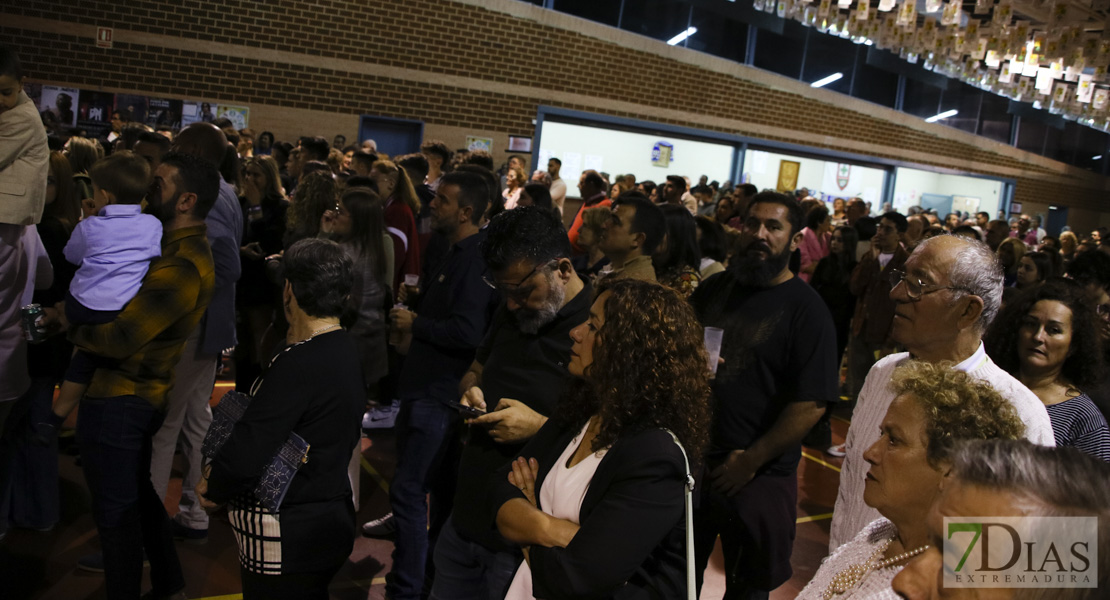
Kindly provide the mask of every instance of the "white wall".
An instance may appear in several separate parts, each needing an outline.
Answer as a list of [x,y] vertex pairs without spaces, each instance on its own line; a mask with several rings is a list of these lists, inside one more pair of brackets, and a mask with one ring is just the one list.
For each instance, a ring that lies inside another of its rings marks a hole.
[[[730,145],[701,142],[607,129],[597,126],[584,126],[545,121],[539,143],[539,164],[545,167],[549,157],[554,156],[562,161],[561,177],[567,182],[569,196],[577,196],[576,184],[583,170],[590,168],[614,175],[634,173],[638,181],[651,180],[661,185],[667,175],[679,175],[688,177],[692,185],[696,185],[701,174],[707,175],[710,181],[730,181],[734,148]],[[673,144],[672,162],[668,167],[654,166],[651,160],[653,147],[659,140]]]
[[882,192],[884,170],[851,165],[847,184],[842,190],[837,182],[837,162],[748,149],[745,156],[744,173],[752,184],[761,190],[766,189],[776,189],[781,160],[800,162],[797,188],[805,187],[816,197],[860,197],[872,203],[877,210]]
[[920,196],[925,193],[949,196],[963,196],[979,198],[979,206],[974,212],[985,211],[995,218],[999,205],[999,199],[1003,183],[998,181],[905,168],[898,168],[896,172],[894,209],[905,213],[908,208],[920,204]]

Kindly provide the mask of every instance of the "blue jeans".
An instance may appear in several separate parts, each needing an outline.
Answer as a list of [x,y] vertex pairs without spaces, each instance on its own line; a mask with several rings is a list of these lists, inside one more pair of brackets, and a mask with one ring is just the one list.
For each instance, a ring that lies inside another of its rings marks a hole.
[[441,531],[434,550],[434,557],[436,570],[430,600],[500,600],[505,597],[517,569],[523,558],[520,552],[495,552],[479,544],[462,538],[450,518]]
[[150,574],[154,596],[172,595],[184,589],[184,580],[174,544],[169,520],[161,500],[154,490],[150,480],[151,440],[161,425],[164,416],[145,400],[134,395],[105,398],[83,398],[79,410],[77,436],[81,451],[83,468],[92,497],[92,510],[103,550],[107,596],[110,600],[139,598],[141,588],[144,547],[151,566]]
[[[398,459],[395,476],[390,488],[390,499],[397,527],[392,569],[386,584],[386,595],[395,600],[418,600],[422,594],[429,543],[428,516],[428,496],[435,484],[435,478],[456,477],[455,473],[443,474],[441,468],[454,425],[459,417],[456,413],[438,400],[426,398],[402,401],[395,425],[397,453]],[[434,510],[437,503],[450,502],[451,498],[437,498],[433,491],[432,502]]]

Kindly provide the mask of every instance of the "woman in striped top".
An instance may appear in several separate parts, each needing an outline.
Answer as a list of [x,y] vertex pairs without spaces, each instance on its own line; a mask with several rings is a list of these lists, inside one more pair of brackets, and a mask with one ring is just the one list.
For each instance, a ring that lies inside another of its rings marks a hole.
[[1106,421],[1092,401],[1082,390],[1100,379],[1103,366],[1096,316],[1083,288],[1071,280],[1053,279],[1038,287],[1027,291],[1006,305],[993,326],[986,343],[988,352],[997,364],[1012,374],[1040,398],[1048,410],[1057,446],[1072,446],[1110,463],[1110,434]]

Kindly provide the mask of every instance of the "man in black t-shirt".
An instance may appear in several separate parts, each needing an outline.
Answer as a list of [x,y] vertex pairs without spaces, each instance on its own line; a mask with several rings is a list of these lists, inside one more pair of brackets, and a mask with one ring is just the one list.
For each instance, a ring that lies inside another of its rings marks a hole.
[[471,366],[460,382],[461,403],[489,412],[470,421],[469,437],[462,455],[452,515],[441,531],[434,553],[435,575],[431,597],[441,599],[503,597],[523,556],[517,547],[506,542],[495,529],[495,514],[487,497],[490,476],[509,462],[546,421],[561,396],[566,380],[571,345],[570,330],[586,321],[593,294],[589,285],[580,280],[570,262],[570,243],[557,217],[549,210],[525,206],[501,213],[491,221],[481,252],[489,270],[487,281],[498,289],[504,299]]
[[796,468],[801,456],[800,441],[822,415],[826,401],[835,396],[837,372],[835,332],[831,316],[817,293],[788,269],[789,257],[801,241],[801,208],[793,198],[768,191],[754,197],[742,228],[741,251],[726,271],[704,281],[690,299],[703,325],[724,328],[720,365],[713,384],[715,400],[714,427],[700,506],[695,515],[698,584],[719,533],[724,551],[728,598],[762,598],[791,577],[790,557],[793,542],[797,500]]

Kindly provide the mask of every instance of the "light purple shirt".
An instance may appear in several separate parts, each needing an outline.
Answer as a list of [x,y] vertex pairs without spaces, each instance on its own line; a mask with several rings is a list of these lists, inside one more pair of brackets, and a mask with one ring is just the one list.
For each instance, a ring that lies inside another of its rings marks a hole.
[[98,216],[87,218],[79,222],[64,250],[64,256],[70,262],[79,266],[70,286],[70,294],[84,306],[92,310],[109,311],[122,309],[138,291],[152,259],[161,256],[162,227],[157,217],[142,214],[140,205],[105,205]]

